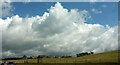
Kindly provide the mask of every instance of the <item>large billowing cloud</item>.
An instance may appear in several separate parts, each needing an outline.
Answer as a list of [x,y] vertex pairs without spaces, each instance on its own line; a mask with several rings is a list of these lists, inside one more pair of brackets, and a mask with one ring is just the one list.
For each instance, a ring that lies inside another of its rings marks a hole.
[[[6,1],[5,0],[0,0],[0,19],[1,17],[7,17],[7,16],[11,16],[12,14],[11,14],[11,11],[12,11],[11,1],[9,0]],[[2,25],[0,24],[0,57],[2,57]],[[1,23],[1,20],[0,23]],[[5,1],[5,2],[4,2]]]
[[56,3],[54,7],[52,7],[49,9],[49,13],[45,12],[43,15],[43,16],[30,17],[26,17],[26,18],[19,17],[19,15],[13,16],[10,19],[9,17],[6,19],[5,20],[1,19],[0,20],[2,23],[0,23],[2,26],[2,34],[3,52],[3,56],[16,56],[29,55],[27,56],[34,55],[38,55],[42,54],[51,55],[74,55],[77,53],[87,51],[93,51],[97,53],[102,52],[114,50],[117,50],[118,48],[118,32],[118,26],[111,27],[107,25],[105,26],[98,24],[89,24],[85,23],[92,17],[89,14],[89,12],[85,10],[81,11],[79,11],[76,9],[71,9],[69,12],[67,9],[63,8],[60,3]]

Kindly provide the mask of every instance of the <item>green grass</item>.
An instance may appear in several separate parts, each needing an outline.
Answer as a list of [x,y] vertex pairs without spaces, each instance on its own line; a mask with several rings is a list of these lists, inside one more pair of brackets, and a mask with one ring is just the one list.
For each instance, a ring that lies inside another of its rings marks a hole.
[[[120,52],[120,50],[115,50],[117,51],[113,51],[101,53],[90,55],[81,57],[67,58],[43,58],[41,63],[118,63],[118,52]],[[25,60],[23,59],[21,60],[8,60],[8,62],[11,61],[18,63],[24,63]],[[37,59],[27,59],[28,63],[33,63],[37,63]],[[32,65],[32,64],[28,64],[31,65]],[[34,65],[36,64],[33,64]]]

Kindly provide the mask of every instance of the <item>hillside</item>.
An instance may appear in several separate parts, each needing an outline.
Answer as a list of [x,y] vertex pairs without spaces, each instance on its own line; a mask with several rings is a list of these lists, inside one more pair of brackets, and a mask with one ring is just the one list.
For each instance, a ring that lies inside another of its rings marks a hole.
[[[120,50],[117,50],[113,51],[107,52],[95,54],[87,56],[80,57],[68,58],[45,58],[41,60],[42,62],[40,63],[118,63],[118,52],[120,52]],[[27,59],[25,60],[7,60],[9,61],[13,61],[17,63],[24,63],[24,61],[28,61],[28,63],[37,63],[37,59]]]

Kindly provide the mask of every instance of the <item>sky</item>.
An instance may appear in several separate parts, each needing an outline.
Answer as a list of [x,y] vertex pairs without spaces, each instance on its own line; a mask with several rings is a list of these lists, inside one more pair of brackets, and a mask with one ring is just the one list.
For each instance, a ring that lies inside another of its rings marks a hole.
[[119,49],[118,48],[118,3],[116,2],[89,2],[31,2],[27,3],[23,2],[11,2],[7,3],[2,3],[2,13],[3,17],[1,18],[0,19],[0,24],[0,28],[2,35],[0,35],[1,38],[2,36],[2,53],[3,57],[16,57],[25,55],[30,56],[34,55],[36,56],[41,54],[42,55],[60,56],[65,55],[70,55],[75,56],[75,54],[82,52],[88,52],[92,51],[96,53],[105,52],[115,50]]
[[[61,5],[62,3],[63,7],[69,9],[67,10],[74,9],[78,9],[79,11],[84,10],[90,11],[89,12],[89,13],[92,17],[93,18],[86,23],[97,23],[95,24],[99,23],[97,24],[107,25],[114,26],[118,24],[118,3],[116,2],[99,2],[95,3],[83,2],[62,2]],[[47,12],[47,8],[48,9],[52,6],[54,6],[55,2],[33,2],[29,3],[19,2],[13,2],[11,5],[15,8],[12,12],[14,16],[15,15],[17,14],[21,17],[25,17],[28,16],[30,17],[38,15],[41,16],[45,13],[43,12]]]

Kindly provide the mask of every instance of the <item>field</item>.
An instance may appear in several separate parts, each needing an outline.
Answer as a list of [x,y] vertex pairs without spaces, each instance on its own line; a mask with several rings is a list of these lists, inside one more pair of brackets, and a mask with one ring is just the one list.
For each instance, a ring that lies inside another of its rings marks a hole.
[[[40,65],[44,65],[42,64],[47,65],[46,63],[50,63],[48,64],[55,63],[63,63],[62,65],[64,65],[64,63],[70,63],[72,64],[76,63],[74,64],[77,65],[79,63],[85,64],[84,63],[86,64],[87,62],[87,65],[91,63],[97,63],[95,64],[100,63],[105,63],[109,65],[109,63],[111,63],[115,64],[119,62],[118,60],[118,56],[120,53],[119,54],[120,50],[115,50],[117,51],[113,51],[101,53],[91,55],[80,57],[66,58],[45,58],[41,59],[41,64],[38,64]],[[8,62],[11,61],[18,63],[17,65],[38,65],[37,63],[37,59],[27,59],[25,60],[8,60]],[[24,63],[24,61],[28,61],[28,64],[21,64],[19,63]]]

